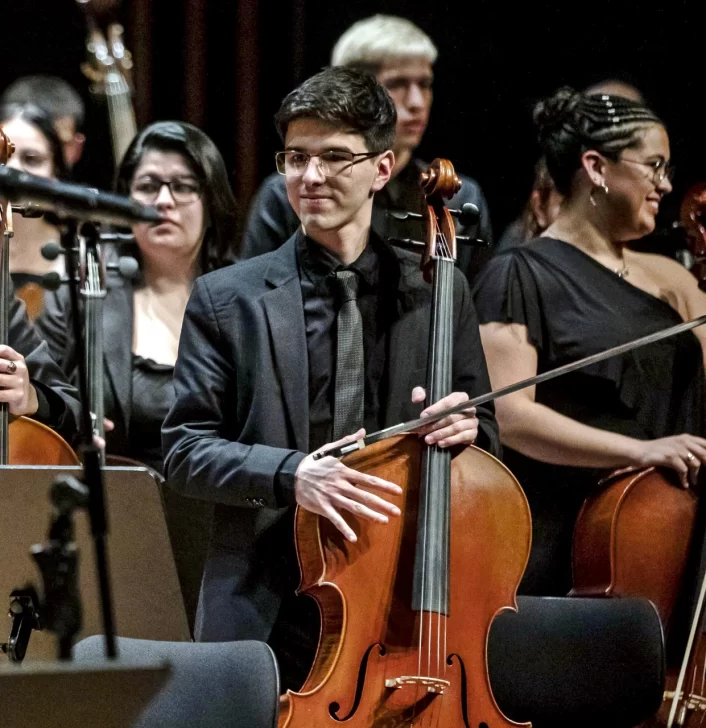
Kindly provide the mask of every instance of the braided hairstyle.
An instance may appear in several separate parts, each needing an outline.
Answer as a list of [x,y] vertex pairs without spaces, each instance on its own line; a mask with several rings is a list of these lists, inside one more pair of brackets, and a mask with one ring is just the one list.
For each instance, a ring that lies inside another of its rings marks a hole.
[[534,108],[533,119],[539,133],[539,143],[546,159],[547,166],[559,192],[565,195],[569,194],[575,172],[580,168],[582,155],[589,150],[594,150],[614,161],[618,160],[623,150],[639,146],[643,134],[651,125],[664,125],[657,115],[642,104],[622,97],[604,94],[585,95],[563,86],[549,98],[539,102]]

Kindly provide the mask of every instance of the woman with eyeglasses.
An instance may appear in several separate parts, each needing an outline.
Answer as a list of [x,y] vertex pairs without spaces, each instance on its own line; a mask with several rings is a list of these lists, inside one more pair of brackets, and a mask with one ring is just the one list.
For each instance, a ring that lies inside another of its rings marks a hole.
[[[706,313],[706,296],[686,269],[668,257],[632,251],[627,245],[653,231],[661,199],[672,190],[669,138],[662,122],[650,109],[634,101],[606,94],[586,95],[564,88],[535,107],[534,118],[550,174],[564,199],[555,222],[539,237],[491,260],[473,290],[492,386],[498,388]],[[505,452],[504,460],[523,485],[533,513],[533,547],[521,590],[529,594],[562,595],[571,588],[571,548],[573,528],[580,506],[603,472],[625,466],[661,466],[675,470],[683,485],[693,483],[706,456],[704,397],[704,355],[706,331],[698,329],[499,399],[495,406]]]
[[[122,252],[134,255],[140,263],[140,276],[129,281],[109,273],[103,325],[104,353],[105,413],[114,426],[106,435],[106,453],[130,457],[162,473],[161,425],[174,399],[172,376],[184,312],[195,277],[232,263],[237,235],[237,213],[222,156],[210,138],[197,128],[184,122],[167,121],[151,124],[133,139],[117,172],[116,190],[142,203],[155,206],[165,218],[160,225],[137,224],[132,227],[135,244]],[[72,376],[76,369],[75,347],[69,318],[68,293],[64,288],[48,298],[45,311],[37,323],[57,362]],[[194,530],[182,528],[180,513],[194,524],[205,506],[195,501],[180,502],[181,497],[165,488],[167,512],[177,564],[199,548],[186,537]],[[193,611],[199,584],[189,585],[187,605]]]

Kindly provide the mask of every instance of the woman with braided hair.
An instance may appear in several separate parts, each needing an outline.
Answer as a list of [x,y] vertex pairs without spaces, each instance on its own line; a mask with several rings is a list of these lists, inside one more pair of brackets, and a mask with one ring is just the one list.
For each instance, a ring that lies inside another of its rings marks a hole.
[[[534,118],[549,171],[563,200],[557,219],[541,236],[490,261],[473,291],[492,384],[495,389],[706,313],[706,295],[699,290],[696,280],[678,263],[664,256],[635,252],[626,245],[652,231],[662,197],[671,191],[669,138],[661,120],[641,103],[608,94],[584,95],[564,87],[535,108]],[[571,587],[571,537],[578,510],[602,470],[628,466],[663,466],[675,470],[684,486],[694,482],[706,455],[704,404],[704,356],[706,333],[701,328],[497,400],[496,410],[507,463],[525,488],[533,515],[533,549],[521,589],[525,594],[564,595]]]

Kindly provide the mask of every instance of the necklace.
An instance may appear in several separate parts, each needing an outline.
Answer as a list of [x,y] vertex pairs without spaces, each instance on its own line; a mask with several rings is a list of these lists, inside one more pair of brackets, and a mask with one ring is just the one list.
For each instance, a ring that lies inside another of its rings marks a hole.
[[615,269],[614,273],[620,278],[624,278],[628,276],[629,272],[629,268],[625,265],[624,264],[622,268]]

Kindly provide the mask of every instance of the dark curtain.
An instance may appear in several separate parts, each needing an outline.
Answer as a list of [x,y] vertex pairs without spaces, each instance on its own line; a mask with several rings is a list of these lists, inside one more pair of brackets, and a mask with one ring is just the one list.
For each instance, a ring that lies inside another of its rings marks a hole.
[[[271,119],[281,99],[297,82],[326,65],[334,40],[354,21],[377,12],[406,15],[428,32],[439,47],[432,121],[420,152],[423,157],[447,156],[461,171],[477,178],[487,194],[496,229],[501,229],[521,208],[531,181],[536,154],[530,116],[533,101],[564,83],[580,87],[612,75],[628,79],[640,87],[668,124],[677,168],[675,190],[664,206],[664,224],[674,218],[681,197],[689,184],[706,177],[706,146],[703,141],[703,26],[696,0],[637,6],[614,0],[598,0],[581,5],[543,0],[521,6],[489,0],[441,0],[433,4],[402,0],[350,0],[346,3],[313,0],[124,0],[121,4],[103,0],[125,25],[127,43],[135,58],[135,102],[140,123],[169,118],[186,119],[198,125],[213,137],[224,155],[240,205],[244,210],[260,180],[273,169],[273,154],[280,145]],[[89,103],[87,155],[76,177],[109,186],[112,172],[105,106],[92,99],[79,67],[84,54],[84,20],[75,0],[33,0],[3,6],[3,51],[0,62],[0,89],[21,73],[52,72],[65,77],[79,88]]]

